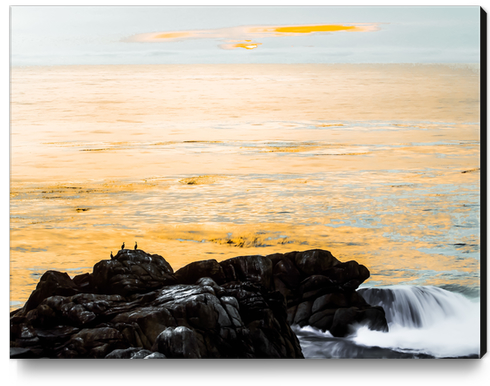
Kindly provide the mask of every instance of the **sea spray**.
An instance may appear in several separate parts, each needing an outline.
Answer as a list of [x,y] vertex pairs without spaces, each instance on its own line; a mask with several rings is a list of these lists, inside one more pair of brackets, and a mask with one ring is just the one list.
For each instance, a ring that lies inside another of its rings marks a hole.
[[391,286],[382,288],[365,288],[358,291],[370,305],[383,307],[385,311],[387,322],[406,327],[428,327],[439,323],[449,317],[457,317],[461,315],[471,314],[474,308],[474,303],[464,296],[457,293],[450,292],[440,288],[431,286]]
[[447,291],[438,287],[426,286],[392,286],[380,288],[365,288],[358,291],[371,305],[383,306],[389,326],[389,333],[369,330],[366,326],[359,326],[353,334],[345,338],[334,338],[328,331],[324,332],[308,326],[303,328],[294,327],[299,338],[305,357],[316,358],[422,358],[475,357],[479,356],[480,338],[480,324],[479,298],[470,299],[460,294]]
[[479,299],[470,299],[460,294],[447,291],[438,287],[428,286],[394,286],[383,288],[369,288],[358,291],[370,304],[383,306],[390,329],[389,334],[380,334],[363,327],[358,329],[353,341],[359,344],[369,346],[375,345],[393,349],[404,352],[412,352],[423,353],[437,357],[454,357],[478,355],[480,342],[480,324]]

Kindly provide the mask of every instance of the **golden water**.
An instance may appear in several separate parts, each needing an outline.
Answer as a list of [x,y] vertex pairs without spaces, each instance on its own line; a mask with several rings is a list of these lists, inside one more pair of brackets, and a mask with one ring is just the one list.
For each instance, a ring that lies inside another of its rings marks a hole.
[[343,261],[355,259],[371,270],[370,285],[402,283],[413,284],[455,285],[479,289],[480,185],[479,67],[472,65],[178,65],[64,66],[11,68],[11,240],[10,269],[11,310],[23,305],[44,271],[54,269],[74,275],[92,271],[93,264],[116,253],[123,241],[131,249],[137,240],[140,250],[163,255],[175,270],[192,261],[213,258],[220,260],[235,256],[324,248]]

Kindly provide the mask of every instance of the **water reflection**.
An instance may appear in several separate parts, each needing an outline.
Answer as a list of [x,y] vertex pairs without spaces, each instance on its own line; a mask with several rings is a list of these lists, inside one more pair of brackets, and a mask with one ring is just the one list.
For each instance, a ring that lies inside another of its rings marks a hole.
[[[95,263],[117,251],[124,240],[128,246],[137,240],[140,249],[163,255],[175,269],[195,260],[214,258],[220,260],[239,255],[272,253],[315,248],[329,249],[340,260],[358,260],[372,271],[367,285],[412,284],[480,288],[480,196],[478,92],[479,73],[473,68],[444,66],[263,66],[139,66],[15,68],[12,73],[12,161],[11,184],[11,308],[16,308],[26,300],[44,271],[52,268],[74,275],[90,271]],[[407,101],[396,110],[386,96],[395,92]],[[308,89],[308,93],[290,94],[298,86]],[[447,74],[451,76],[451,93],[447,93]],[[406,79],[425,80],[416,87]],[[380,85],[380,76],[388,81]]]

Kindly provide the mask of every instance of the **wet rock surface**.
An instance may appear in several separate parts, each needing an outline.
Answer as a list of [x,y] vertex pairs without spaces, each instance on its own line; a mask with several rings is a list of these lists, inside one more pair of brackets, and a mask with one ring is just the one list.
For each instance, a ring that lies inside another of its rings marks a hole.
[[241,256],[219,262],[212,260],[194,262],[175,272],[162,256],[148,254],[141,250],[121,250],[113,259],[101,261],[94,266],[93,272],[71,278],[65,273],[47,270],[23,307],[11,313],[10,322],[11,358],[106,358],[111,359],[190,358],[304,358],[298,340],[290,326],[294,324],[301,326],[310,325],[330,332],[335,336],[346,336],[353,324],[365,324],[376,330],[388,330],[383,308],[369,306],[355,290],[369,275],[367,268],[353,261],[341,263],[327,251],[319,250],[262,256]]
[[334,257],[330,252],[323,250],[312,250],[301,252],[292,252],[284,254],[276,254],[265,256],[273,262],[273,279],[275,288],[285,295],[287,303],[287,320],[290,325],[304,326],[309,325],[325,331],[329,330],[334,337],[342,337],[348,335],[354,325],[363,324],[374,330],[388,331],[388,327],[385,317],[384,310],[380,307],[372,307],[356,291],[360,284],[370,277],[369,269],[355,261],[341,262]]
[[92,277],[92,290],[102,293],[113,294],[119,294],[125,296],[136,293],[148,292],[152,290],[160,288],[165,285],[175,284],[177,282],[173,273],[173,269],[162,256],[155,254],[150,255],[141,250],[133,250],[125,249],[119,251],[113,259],[101,261],[94,266]]

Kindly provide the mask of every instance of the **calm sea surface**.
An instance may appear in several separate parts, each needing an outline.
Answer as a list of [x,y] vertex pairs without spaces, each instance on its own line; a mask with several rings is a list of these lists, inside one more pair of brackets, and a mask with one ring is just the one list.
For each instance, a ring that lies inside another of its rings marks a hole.
[[124,241],[131,248],[136,240],[140,249],[162,255],[175,270],[192,261],[214,258],[218,261],[235,256],[324,248],[342,261],[355,260],[367,266],[372,274],[365,286],[430,285],[478,297],[480,284],[480,183],[479,66],[470,65],[263,65],[62,66],[13,68],[11,75],[11,175],[10,292],[11,310],[23,305],[46,269],[60,270],[72,276],[91,271],[94,264],[116,252]]

